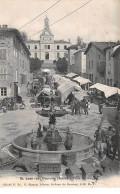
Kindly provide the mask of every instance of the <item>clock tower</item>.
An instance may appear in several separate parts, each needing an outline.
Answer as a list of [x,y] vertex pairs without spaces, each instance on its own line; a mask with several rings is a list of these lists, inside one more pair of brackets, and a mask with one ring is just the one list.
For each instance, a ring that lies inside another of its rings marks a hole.
[[49,27],[49,20],[47,16],[46,17],[44,20],[44,28],[41,35],[40,36],[40,46],[41,46],[40,50],[41,60],[44,60],[44,62],[51,62],[53,61],[55,56],[54,55],[54,36],[51,31]]

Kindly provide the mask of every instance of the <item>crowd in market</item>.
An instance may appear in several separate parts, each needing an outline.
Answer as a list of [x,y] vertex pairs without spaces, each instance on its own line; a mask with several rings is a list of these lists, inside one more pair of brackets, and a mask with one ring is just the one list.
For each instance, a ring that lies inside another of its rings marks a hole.
[[80,115],[84,113],[86,115],[88,115],[88,110],[90,110],[91,104],[89,99],[86,99],[84,96],[83,100],[80,101],[74,98],[71,103],[71,106],[72,116],[73,114]]
[[94,146],[95,144],[95,150],[99,155],[100,159],[101,158],[105,155],[113,160],[115,159],[116,154],[118,146],[118,140],[117,133],[113,126],[109,126],[107,130],[103,130],[101,126],[98,126],[98,129],[96,130],[94,135],[95,139]]

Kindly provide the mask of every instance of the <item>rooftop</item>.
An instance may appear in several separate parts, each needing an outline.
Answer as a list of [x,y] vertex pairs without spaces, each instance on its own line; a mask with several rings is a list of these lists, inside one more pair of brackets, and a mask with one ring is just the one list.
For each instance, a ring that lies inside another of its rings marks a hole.
[[78,45],[72,45],[68,47],[67,50],[73,49],[78,50]]
[[113,58],[119,51],[120,53],[120,45],[117,45],[116,47],[115,45],[112,55]]
[[3,25],[2,28],[0,25],[0,35],[4,35],[9,33],[13,33],[19,40],[21,44],[22,44],[28,55],[30,55],[30,53],[22,37],[20,33],[17,29],[13,28],[8,28],[7,25]]
[[29,43],[39,43],[41,41],[37,40],[32,40],[30,39],[26,42]]
[[54,43],[57,44],[58,42],[58,44],[62,43],[71,44],[69,41],[61,40],[54,40]]
[[74,55],[80,52],[85,52],[86,50],[86,48],[82,49],[80,49],[75,52]]
[[93,45],[98,49],[103,52],[104,52],[107,47],[113,46],[117,43],[113,42],[90,42],[85,52],[85,55],[89,50],[89,48]]

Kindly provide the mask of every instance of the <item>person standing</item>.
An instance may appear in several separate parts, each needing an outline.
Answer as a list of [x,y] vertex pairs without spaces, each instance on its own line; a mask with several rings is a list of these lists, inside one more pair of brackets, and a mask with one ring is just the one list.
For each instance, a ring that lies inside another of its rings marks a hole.
[[85,115],[88,115],[88,103],[89,102],[85,101],[84,106],[84,111]]
[[114,133],[113,132],[113,127],[111,126],[109,126],[108,129],[107,129],[105,134],[106,136],[107,150],[108,156],[109,154],[111,149],[111,145],[112,145],[111,139]]
[[94,135],[95,139],[95,146],[98,151],[99,156],[100,158],[103,157],[104,148],[105,146],[104,147],[105,139],[105,135],[102,130],[100,125],[99,127],[98,125],[98,129],[96,130]]
[[111,139],[112,144],[113,152],[112,160],[114,160],[116,155],[116,153],[118,149],[118,137],[116,132],[114,130],[114,133]]
[[88,110],[90,110],[91,106],[90,100],[88,100]]

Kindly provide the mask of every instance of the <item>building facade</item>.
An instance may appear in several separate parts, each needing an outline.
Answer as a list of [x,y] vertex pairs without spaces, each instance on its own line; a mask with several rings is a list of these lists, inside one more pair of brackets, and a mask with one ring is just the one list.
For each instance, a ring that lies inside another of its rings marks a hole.
[[113,59],[114,63],[114,85],[119,88],[120,88],[120,45],[115,47],[114,46],[114,50],[112,54]]
[[114,61],[112,56],[113,50],[114,52],[114,47],[109,47],[105,49],[106,53],[106,85],[110,86],[114,86]]
[[75,72],[73,73],[76,73],[80,75],[82,77],[86,78],[86,55],[84,53],[86,49],[80,49],[73,54],[74,55],[75,65],[75,71],[74,69]]
[[86,75],[88,79],[90,79],[91,82],[95,84],[95,83],[99,83],[106,84],[106,49],[108,46],[112,46],[116,43],[112,42],[91,42],[88,46],[85,52],[86,56]]
[[71,46],[67,48],[68,52],[68,64],[67,73],[72,73],[70,72],[76,73],[75,64],[75,58],[74,53],[78,50],[78,46],[76,45],[71,45]]
[[54,40],[54,36],[51,31],[49,25],[49,19],[46,17],[44,21],[44,28],[41,35],[40,36],[40,40],[28,40],[26,44],[31,54],[31,58],[39,58],[39,59],[44,61],[44,63],[53,63],[54,60],[56,60],[61,57],[61,58],[65,57],[66,59],[68,54],[67,47],[71,45],[70,41],[58,40]]
[[14,97],[22,92],[22,88],[26,85],[29,80],[29,71],[30,73],[29,59],[30,53],[23,40],[18,30],[10,28],[7,27],[7,25],[3,25],[2,28],[0,25],[0,98],[7,97]]

